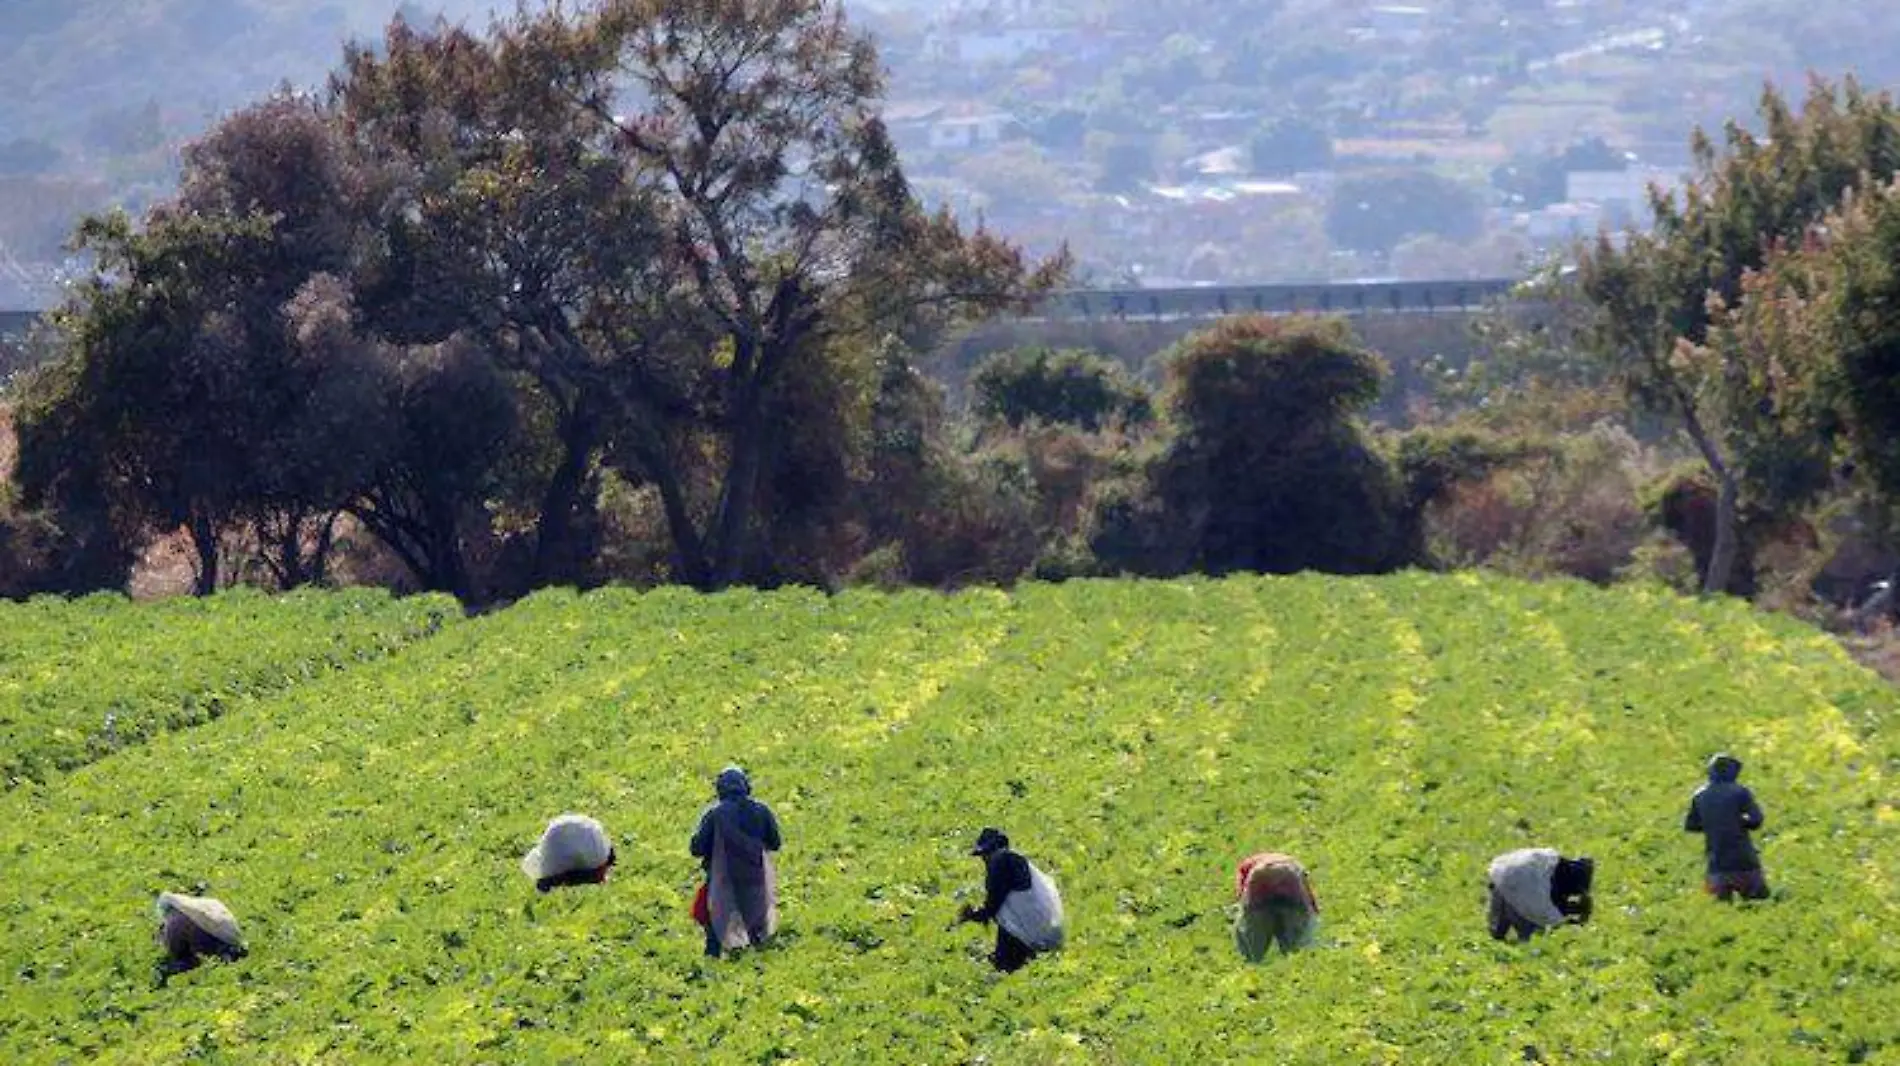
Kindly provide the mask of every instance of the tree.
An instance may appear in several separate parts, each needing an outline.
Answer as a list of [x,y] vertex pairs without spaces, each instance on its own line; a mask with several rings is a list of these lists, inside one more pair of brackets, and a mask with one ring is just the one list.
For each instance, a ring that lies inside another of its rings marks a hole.
[[[683,495],[682,457],[662,438],[647,435],[630,443],[644,476],[660,485],[683,570],[694,584],[719,588],[741,579],[758,521],[762,476],[788,428],[769,417],[786,376],[817,372],[819,354],[844,333],[912,332],[945,321],[1024,303],[1054,283],[1066,265],[1065,256],[1029,269],[1016,249],[982,231],[966,235],[946,213],[928,217],[914,201],[877,109],[883,85],[871,40],[851,30],[837,7],[821,0],[736,0],[711,5],[683,0],[611,0],[579,29],[591,55],[606,56],[583,102],[618,135],[617,149],[629,169],[652,177],[671,236],[663,258],[676,267],[689,300],[675,301],[666,325],[674,337],[709,341],[682,349],[699,354],[688,369],[708,403],[705,416],[723,460],[715,498],[700,521]],[[616,85],[631,86],[628,109],[617,106]]]
[[287,325],[285,307],[312,276],[349,270],[357,233],[348,212],[365,198],[366,180],[316,109],[304,100],[280,95],[228,118],[187,152],[180,193],[136,231],[125,216],[91,220],[81,228],[82,247],[96,257],[100,273],[80,291],[73,313],[73,356],[85,367],[74,392],[62,400],[90,414],[76,419],[98,435],[90,444],[108,460],[120,505],[159,528],[186,527],[198,552],[198,592],[218,587],[222,541],[239,524],[252,524],[264,542],[284,548],[272,568],[295,584],[313,571],[302,559],[307,519],[328,527],[353,477],[346,468],[374,445],[375,435],[354,410],[333,409],[345,392],[361,395],[353,379],[361,370],[304,347]]
[[1249,155],[1254,173],[1264,175],[1285,175],[1306,170],[1318,170],[1330,167],[1334,159],[1334,149],[1331,137],[1323,127],[1309,120],[1292,116],[1284,116],[1265,123],[1248,142]]
[[[69,351],[32,389],[34,400],[23,414],[21,480],[30,497],[62,501],[104,500],[115,528],[128,531],[187,529],[198,555],[197,590],[208,593],[221,583],[228,534],[248,527],[265,567],[284,588],[323,578],[339,515],[351,512],[412,566],[426,585],[465,593],[452,527],[467,510],[461,491],[484,483],[468,470],[494,463],[497,416],[458,358],[365,337],[351,289],[377,244],[373,213],[392,197],[388,172],[366,164],[321,104],[282,94],[232,116],[188,151],[180,193],[136,227],[122,215],[88,221],[80,235],[99,266],[65,312]],[[425,401],[447,391],[455,406]]]
[[1490,176],[1493,186],[1525,207],[1535,209],[1562,202],[1568,197],[1568,174],[1577,171],[1619,171],[1627,168],[1628,160],[1599,136],[1569,145],[1562,152],[1539,155],[1518,152],[1510,161],[1495,168]]
[[1156,154],[1152,142],[1144,136],[1091,135],[1092,153],[1097,156],[1099,173],[1097,187],[1107,191],[1126,191],[1134,189],[1154,178],[1156,170]]
[[[1777,245],[1803,241],[1809,230],[1869,176],[1884,181],[1900,168],[1900,114],[1889,97],[1868,95],[1851,79],[1838,89],[1817,79],[1799,113],[1771,86],[1761,96],[1762,137],[1731,121],[1721,147],[1699,130],[1694,139],[1695,177],[1680,194],[1653,196],[1656,221],[1652,234],[1627,234],[1619,243],[1606,236],[1581,250],[1577,284],[1598,313],[1590,348],[1638,407],[1674,418],[1687,434],[1717,485],[1714,546],[1702,583],[1706,592],[1727,590],[1741,545],[1739,524],[1744,486],[1736,452],[1753,441],[1756,430],[1744,413],[1774,398],[1760,387],[1769,380],[1750,369],[1746,345],[1709,345],[1713,318],[1742,299],[1745,277],[1762,267]],[[1738,388],[1758,390],[1751,396],[1733,395]]]
[[[490,40],[447,25],[426,33],[397,20],[378,54],[353,46],[330,89],[339,122],[362,153],[399,175],[376,218],[391,252],[365,270],[358,298],[370,333],[405,344],[444,345],[465,334],[520,379],[549,414],[549,459],[532,503],[533,554],[528,583],[576,581],[592,549],[578,538],[595,495],[596,460],[615,428],[643,415],[627,406],[630,395],[646,405],[678,406],[685,386],[662,376],[658,351],[667,341],[655,308],[669,284],[662,220],[645,174],[618,159],[608,130],[577,100],[596,74],[561,15],[525,16],[498,26]],[[432,527],[428,540],[447,544],[453,531]]]
[[[1183,341],[1166,355],[1166,408],[1176,435],[1149,473],[1155,505],[1146,519],[1160,530],[1132,536],[1111,528],[1109,534],[1137,545],[1133,569],[1160,571],[1379,572],[1405,560],[1402,492],[1391,466],[1367,442],[1354,416],[1376,401],[1387,372],[1380,358],[1360,346],[1340,319],[1232,317]],[[1103,553],[1111,561],[1131,564],[1111,548]]]
[[1741,471],[1744,496],[1770,505],[1804,502],[1832,485],[1840,472],[1871,488],[1884,503],[1878,514],[1888,536],[1896,530],[1894,502],[1900,495],[1900,307],[1900,273],[1894,265],[1900,252],[1900,186],[1883,182],[1853,194],[1800,244],[1783,247],[1744,279],[1739,301],[1716,308],[1707,344],[1688,349],[1684,357],[1719,362],[1720,372],[1701,375],[1715,393],[1706,400],[1723,426],[1734,425],[1725,441]]
[[1336,187],[1327,220],[1327,231],[1336,245],[1356,251],[1386,253],[1410,235],[1431,234],[1459,243],[1472,241],[1482,234],[1485,222],[1476,197],[1460,183],[1425,170],[1406,170],[1393,172],[1361,174],[1342,179]]
[[[518,398],[493,356],[460,332],[439,343],[403,345],[367,335],[349,286],[341,279],[321,274],[303,288],[285,311],[297,347],[335,367],[357,367],[354,374],[330,373],[328,389],[313,398],[311,410],[357,437],[350,463],[327,468],[329,499],[333,499],[407,566],[423,588],[470,599],[479,597],[467,561],[468,534],[489,522],[482,506],[496,495],[504,450],[516,440]],[[282,585],[296,584],[296,576],[272,565]],[[321,545],[334,527],[327,519],[317,533]],[[281,557],[294,562],[296,555],[286,549]]]

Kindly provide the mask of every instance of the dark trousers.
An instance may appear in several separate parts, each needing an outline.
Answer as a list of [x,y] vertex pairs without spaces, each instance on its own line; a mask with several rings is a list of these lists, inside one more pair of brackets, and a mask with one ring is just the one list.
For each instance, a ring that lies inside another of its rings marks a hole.
[[997,928],[997,936],[995,949],[991,959],[994,968],[1000,972],[1009,973],[1020,969],[1036,956],[1037,952],[1024,942],[1004,930],[999,924]]
[[[722,950],[718,937],[714,933],[712,926],[705,926],[706,955],[715,958],[720,957]],[[755,930],[749,930],[749,937],[754,947],[760,946],[764,943],[765,937],[763,928]]]
[[1717,872],[1708,874],[1705,880],[1706,891],[1720,901],[1728,901],[1737,895],[1750,900],[1768,899],[1769,892],[1763,871],[1759,868],[1751,871]]

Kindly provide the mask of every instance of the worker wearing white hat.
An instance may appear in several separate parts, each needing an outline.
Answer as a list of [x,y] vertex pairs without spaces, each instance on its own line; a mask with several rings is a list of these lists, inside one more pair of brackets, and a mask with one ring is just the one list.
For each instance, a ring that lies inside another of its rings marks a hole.
[[576,814],[564,814],[551,821],[538,843],[527,853],[521,864],[523,871],[536,882],[537,891],[545,892],[559,886],[604,883],[616,859],[616,853],[604,828],[593,818]]
[[225,904],[214,898],[190,896],[167,892],[158,896],[156,908],[160,924],[156,938],[167,954],[160,968],[163,974],[181,973],[196,967],[204,956],[212,956],[233,960],[246,954],[237,920]]

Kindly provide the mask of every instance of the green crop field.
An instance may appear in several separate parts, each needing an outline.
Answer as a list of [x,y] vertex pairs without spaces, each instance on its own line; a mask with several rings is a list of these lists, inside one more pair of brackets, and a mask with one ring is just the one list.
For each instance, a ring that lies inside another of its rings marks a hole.
[[[956,595],[793,592],[541,594],[506,611],[442,627],[393,651],[296,674],[214,718],[0,793],[0,1062],[1900,1063],[1900,699],[1822,635],[1775,616],[1660,594],[1473,576],[1091,583]],[[687,911],[697,865],[685,853],[712,775],[727,760],[750,769],[785,830],[782,938],[731,960],[702,959]],[[1005,979],[988,972],[986,932],[947,926],[978,889],[981,867],[964,853],[977,828],[991,822],[1060,882],[1069,914],[1069,947]],[[1700,894],[1700,840],[1680,831],[1706,756],[1736,750],[1768,814],[1762,848],[1776,896],[1763,904],[1719,906]],[[1483,869],[1492,854],[1529,844],[1594,855],[1599,864],[1596,920],[1525,946],[1495,944],[1484,933]],[[255,676],[238,654],[302,662],[275,627],[302,627],[317,598],[243,634],[220,631],[217,609],[137,624],[147,607],[115,607],[109,626],[144,648],[100,684],[141,687],[213,644],[198,684],[168,680],[172,692],[216,690],[223,677]],[[1242,963],[1227,928],[1233,864],[1254,849],[1290,850],[1309,865],[1323,907],[1323,946],[1258,966]],[[154,983],[151,902],[158,891],[203,888],[237,911],[251,954]],[[516,865],[548,818],[567,809],[601,818],[622,857],[607,886],[537,895]],[[64,699],[85,700],[71,672],[98,662],[54,611],[0,663],[18,705],[61,715]],[[23,671],[14,650],[36,646],[75,665]]]
[[156,732],[193,725],[218,717],[235,704],[305,682],[322,673],[377,658],[432,633],[458,613],[452,600],[430,596],[397,601],[380,591],[356,590],[332,594],[303,593],[273,599],[252,591],[236,591],[211,599],[178,599],[130,610],[122,597],[101,595],[73,601],[44,598],[22,603],[0,601],[0,783],[8,787],[87,763]]

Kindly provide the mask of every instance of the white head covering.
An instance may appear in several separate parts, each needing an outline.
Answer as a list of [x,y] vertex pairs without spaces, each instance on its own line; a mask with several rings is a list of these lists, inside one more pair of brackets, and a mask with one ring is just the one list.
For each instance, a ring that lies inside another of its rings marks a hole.
[[573,872],[596,869],[606,863],[612,850],[610,841],[602,825],[593,818],[576,814],[564,814],[550,822],[540,841],[522,860],[521,867],[530,878],[537,880]]
[[202,931],[229,945],[240,946],[242,942],[237,920],[223,903],[214,898],[189,896],[166,892],[158,895],[156,909],[161,922],[174,912],[182,914]]
[[1546,848],[1516,850],[1496,857],[1489,867],[1489,882],[1516,912],[1535,924],[1546,928],[1563,924],[1567,918],[1550,899],[1551,884],[1559,858],[1557,850]]

